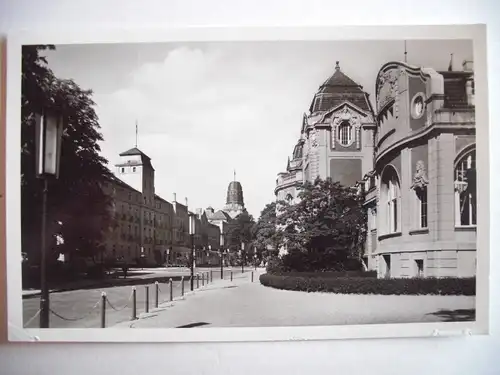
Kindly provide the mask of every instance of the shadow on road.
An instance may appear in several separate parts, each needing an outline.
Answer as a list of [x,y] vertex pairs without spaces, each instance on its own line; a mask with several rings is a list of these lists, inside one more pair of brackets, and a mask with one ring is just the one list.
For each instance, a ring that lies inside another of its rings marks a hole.
[[445,322],[470,321],[475,321],[475,309],[459,309],[455,310],[440,310],[436,312],[427,315],[433,315],[441,318]]
[[175,327],[178,328],[192,328],[202,326],[208,325],[211,323],[202,322],[199,322],[195,323],[191,323],[186,325]]

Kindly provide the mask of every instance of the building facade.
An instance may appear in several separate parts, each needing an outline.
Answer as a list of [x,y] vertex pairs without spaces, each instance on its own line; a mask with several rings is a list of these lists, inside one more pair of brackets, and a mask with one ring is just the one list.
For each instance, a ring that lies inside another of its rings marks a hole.
[[293,202],[297,199],[298,187],[307,181],[312,182],[317,178],[325,179],[329,177],[345,185],[355,185],[361,178],[373,168],[373,139],[375,128],[374,113],[367,94],[361,86],[342,72],[337,61],[334,74],[322,84],[312,100],[308,114],[304,114],[300,132],[300,136],[287,163],[286,172],[279,173],[276,183],[275,194],[278,201],[285,200]]
[[[186,265],[189,261],[193,246],[198,250],[210,248],[217,249],[221,246],[219,226],[207,222],[205,213],[198,209],[195,213],[189,211],[187,197],[184,204],[178,202],[175,192],[171,203],[155,193],[155,171],[149,157],[137,148],[133,148],[120,154],[120,162],[114,167],[114,177],[104,184],[103,189],[112,199],[111,213],[113,218],[113,224],[104,234],[103,244],[105,248],[104,257],[111,261],[121,260],[129,264],[154,265],[172,264],[181,265]],[[195,215],[197,219],[196,231],[192,240],[189,231],[189,215]]]
[[275,192],[277,199],[296,200],[297,186],[306,181],[328,177],[347,186],[356,185],[366,193],[365,206],[368,212],[368,234],[366,239],[364,261],[368,270],[377,270],[379,277],[468,277],[476,275],[476,181],[474,79],[472,61],[465,61],[462,70],[437,71],[433,69],[417,67],[399,62],[389,62],[381,68],[376,79],[375,110],[371,105],[368,95],[340,71],[337,63],[336,72],[320,88],[312,102],[309,115],[304,115],[300,138],[288,163],[286,173],[279,173]]

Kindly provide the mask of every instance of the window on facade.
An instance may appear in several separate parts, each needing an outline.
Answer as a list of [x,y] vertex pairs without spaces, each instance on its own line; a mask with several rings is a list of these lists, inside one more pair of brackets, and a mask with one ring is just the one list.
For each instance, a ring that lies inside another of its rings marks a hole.
[[476,155],[475,148],[461,157],[455,165],[455,221],[457,226],[475,226],[477,223],[477,202],[476,179]]
[[385,233],[395,233],[399,231],[400,203],[400,183],[395,169],[391,166],[386,168],[382,177],[382,187],[381,191],[382,195],[382,202],[385,210],[384,214],[385,218]]
[[427,187],[415,190],[417,206],[416,208],[417,214],[417,218],[418,228],[427,228],[428,224],[428,209],[427,201],[428,203],[427,194]]
[[419,277],[423,277],[424,275],[424,261],[421,259],[417,259],[416,261],[415,259],[416,269],[416,276]]
[[343,122],[338,128],[338,140],[341,145],[346,146],[350,145],[352,141],[352,128],[350,124],[346,122]]
[[371,213],[370,218],[371,219],[370,228],[371,230],[375,230],[377,227],[377,222],[376,209],[371,209],[370,212]]
[[125,168],[121,168],[121,173],[124,173],[125,172]]
[[135,172],[136,172],[136,167],[132,167],[132,171]]

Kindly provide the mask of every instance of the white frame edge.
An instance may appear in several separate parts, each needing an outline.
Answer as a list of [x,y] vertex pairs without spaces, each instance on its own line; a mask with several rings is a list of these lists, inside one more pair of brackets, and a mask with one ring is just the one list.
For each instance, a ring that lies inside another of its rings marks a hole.
[[[200,27],[157,29],[114,29],[66,30],[63,34],[58,30],[38,30],[10,33],[7,42],[7,82],[6,175],[6,232],[8,335],[9,341],[91,342],[227,342],[260,341],[318,340],[368,338],[393,338],[485,334],[489,334],[489,235],[489,147],[487,66],[486,61],[486,25],[438,26],[423,25],[419,26],[397,26],[398,32],[394,33],[394,26],[280,27]],[[23,329],[23,321],[20,250],[20,147],[21,46],[25,44],[132,43],[210,41],[361,40],[443,39],[473,39],[476,88],[476,123],[481,125],[476,128],[476,135],[478,166],[478,179],[483,182],[478,186],[478,205],[476,301],[476,322],[380,324],[332,326],[181,329],[131,329],[121,328],[91,329]]]

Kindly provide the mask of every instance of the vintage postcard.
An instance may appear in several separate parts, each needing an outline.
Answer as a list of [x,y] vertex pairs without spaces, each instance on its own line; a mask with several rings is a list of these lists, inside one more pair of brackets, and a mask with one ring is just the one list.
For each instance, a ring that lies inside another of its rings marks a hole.
[[109,35],[15,35],[9,38],[7,72],[7,228],[9,340],[14,341],[234,341],[424,336],[488,332],[489,182],[485,28],[481,26],[414,27],[309,28],[305,29],[182,29],[118,38]]

